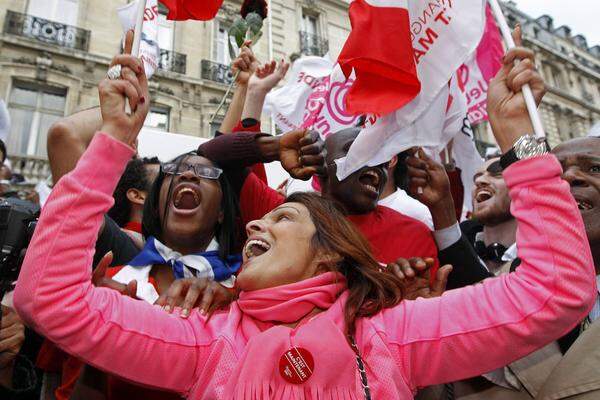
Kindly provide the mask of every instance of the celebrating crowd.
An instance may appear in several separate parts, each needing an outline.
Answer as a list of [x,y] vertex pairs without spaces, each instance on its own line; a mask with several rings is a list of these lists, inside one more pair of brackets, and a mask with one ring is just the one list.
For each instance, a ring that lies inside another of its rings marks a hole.
[[[26,253],[10,307],[4,307],[0,336],[0,394],[5,398],[110,399],[186,398],[200,399],[443,399],[592,399],[599,395],[600,302],[596,284],[600,255],[600,138],[577,138],[551,149],[535,137],[521,89],[528,83],[539,105],[545,90],[531,51],[519,46],[506,52],[501,70],[488,87],[488,117],[502,156],[489,159],[473,178],[473,218],[461,223],[447,169],[421,148],[412,148],[381,165],[364,167],[340,181],[335,160],[345,156],[361,128],[344,129],[322,140],[316,132],[298,129],[275,137],[261,132],[260,119],[266,95],[283,79],[290,65],[283,61],[260,65],[247,42],[233,65],[238,85],[217,137],[167,162],[136,156],[137,138],[152,102],[142,61],[129,55],[133,35],[128,34],[124,53],[113,58],[108,76],[98,85],[100,107],[66,117],[49,129],[48,149],[54,184]],[[263,164],[278,160],[293,179],[319,179],[320,192],[282,193],[268,186]],[[520,28],[513,35],[520,45]]]

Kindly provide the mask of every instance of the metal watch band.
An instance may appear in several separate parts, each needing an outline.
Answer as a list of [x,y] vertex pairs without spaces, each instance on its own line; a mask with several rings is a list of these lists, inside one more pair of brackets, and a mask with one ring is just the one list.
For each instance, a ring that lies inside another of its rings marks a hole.
[[507,168],[512,164],[520,160],[542,155],[547,153],[550,151],[550,147],[545,139],[540,140],[531,135],[525,135],[518,139],[514,146],[507,152],[501,156],[500,163],[503,169]]

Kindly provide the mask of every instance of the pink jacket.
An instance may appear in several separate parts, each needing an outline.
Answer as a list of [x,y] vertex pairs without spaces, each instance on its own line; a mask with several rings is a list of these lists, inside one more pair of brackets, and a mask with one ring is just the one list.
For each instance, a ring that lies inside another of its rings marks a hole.
[[[216,314],[208,321],[197,312],[184,319],[141,301],[136,301],[111,290],[93,287],[90,280],[94,244],[104,214],[112,205],[111,194],[133,150],[104,134],[98,134],[74,170],[57,184],[44,209],[22,269],[14,299],[18,312],[29,325],[70,353],[90,364],[142,384],[171,390],[193,399],[252,398],[364,398],[356,367],[343,340],[322,344],[328,368],[321,368],[324,385],[342,375],[356,375],[343,394],[332,390],[316,393],[296,386],[283,392],[278,388],[260,387],[263,377],[273,373],[277,366],[260,363],[273,350],[260,339],[283,327],[255,320],[244,314],[235,302],[228,310]],[[595,300],[596,286],[592,259],[580,214],[566,183],[560,179],[561,167],[552,155],[517,162],[504,173],[512,200],[512,211],[519,223],[517,239],[522,263],[517,272],[462,289],[446,292],[441,298],[406,301],[371,318],[358,320],[356,339],[365,362],[373,399],[410,399],[418,387],[467,378],[498,368],[526,355],[566,333],[586,316]],[[343,319],[343,297],[315,320],[314,335],[322,327],[339,326]],[[255,377],[256,385],[253,390],[237,387],[241,375]]]

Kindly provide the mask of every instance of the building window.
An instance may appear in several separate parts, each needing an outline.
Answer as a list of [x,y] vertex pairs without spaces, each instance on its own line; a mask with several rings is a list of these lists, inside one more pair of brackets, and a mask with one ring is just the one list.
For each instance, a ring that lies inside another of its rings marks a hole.
[[319,32],[318,27],[318,16],[313,14],[311,14],[303,13],[302,18],[302,30],[308,34],[311,35],[318,36]]
[[213,138],[219,130],[222,123],[222,121],[215,121],[211,123],[210,122],[210,127],[209,138]]
[[79,0],[30,0],[27,13],[31,15],[47,19],[53,21],[69,25],[77,26]]
[[[224,21],[215,20],[216,29],[215,34],[215,39],[213,49],[213,60],[218,63],[224,65],[229,66],[231,62],[231,58],[229,52],[229,48],[228,44],[229,38],[229,27]],[[232,44],[237,52],[237,44]]]
[[14,81],[9,100],[8,106],[12,122],[7,144],[9,155],[29,155],[47,157],[47,132],[51,125],[64,116],[67,89],[63,88],[26,82]]
[[563,90],[567,89],[563,73],[560,69],[553,65],[548,63],[543,63],[543,69],[545,73],[547,80],[551,84],[555,87]]
[[302,21],[300,35],[300,51],[302,54],[309,55],[324,56],[329,50],[328,41],[320,35],[319,22],[319,16],[313,13],[303,12],[302,17]]
[[158,44],[160,49],[164,50],[173,51],[174,35],[174,22],[167,20],[168,9],[160,3],[158,5],[159,12],[158,19]]
[[148,114],[144,123],[144,126],[156,130],[167,132],[169,131],[170,110],[168,107],[160,106],[152,106]]

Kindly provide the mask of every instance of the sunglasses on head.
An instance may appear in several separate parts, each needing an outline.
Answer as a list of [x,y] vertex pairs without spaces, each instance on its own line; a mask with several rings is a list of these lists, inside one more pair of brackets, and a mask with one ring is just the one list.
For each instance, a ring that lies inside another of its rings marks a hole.
[[214,180],[218,180],[223,171],[218,168],[199,164],[173,163],[166,163],[161,166],[162,170],[165,174],[177,176],[182,174],[188,171],[191,171],[198,177]]

